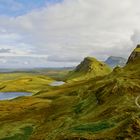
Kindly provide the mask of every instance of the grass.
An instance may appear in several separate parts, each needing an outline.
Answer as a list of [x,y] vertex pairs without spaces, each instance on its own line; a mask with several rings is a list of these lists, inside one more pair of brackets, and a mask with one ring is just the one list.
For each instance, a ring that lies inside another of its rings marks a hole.
[[78,103],[80,104],[76,105],[75,109],[75,113],[78,114],[82,112],[83,108],[82,109],[83,103],[82,101],[81,103]]
[[31,133],[32,135],[33,127],[29,126],[25,126],[27,127],[21,128],[21,133],[18,134],[18,133],[13,136],[11,136],[4,138],[0,139],[1,140],[29,140]]
[[34,74],[28,73],[30,74],[26,73],[10,73],[6,74],[0,74],[0,88],[1,92],[16,91],[26,91],[35,93],[38,92],[43,89],[43,90],[45,89],[49,89],[49,84],[54,81],[54,80],[44,75]]
[[94,123],[89,124],[91,123],[88,124],[84,124],[77,126],[73,128],[72,127],[72,131],[83,133],[81,132],[96,132],[108,129],[116,125],[112,124],[111,124],[107,122],[102,121],[104,122]]
[[[1,75],[1,91],[16,90],[22,90],[35,92],[40,91],[39,94],[29,97],[24,97],[13,100],[7,101],[0,101],[0,138],[4,140],[8,138],[10,140],[14,139],[16,140],[21,139],[28,140],[39,140],[44,139],[48,140],[73,139],[78,139],[82,138],[89,139],[109,139],[114,140],[121,136],[121,139],[139,139],[140,133],[140,122],[139,115],[140,117],[139,109],[135,104],[135,98],[139,95],[140,91],[140,59],[136,59],[136,60],[128,64],[123,68],[117,68],[113,70],[113,72],[105,76],[99,77],[94,77],[90,79],[82,79],[82,81],[72,82],[59,87],[51,88],[47,85],[53,80],[43,75],[30,75],[21,74],[13,76],[9,74],[9,77],[5,75]],[[29,125],[23,127],[27,122],[34,125],[34,129]],[[8,132],[10,132],[8,137],[7,134]]]
[[133,51],[137,52],[140,52],[140,48],[137,48]]
[[103,76],[109,74],[111,72],[111,68],[107,65],[104,63],[99,61],[94,58],[90,57],[85,58],[76,68],[74,68],[76,69],[68,73],[66,77],[65,76],[66,81],[70,82],[72,81],[76,81],[88,79],[99,76]]

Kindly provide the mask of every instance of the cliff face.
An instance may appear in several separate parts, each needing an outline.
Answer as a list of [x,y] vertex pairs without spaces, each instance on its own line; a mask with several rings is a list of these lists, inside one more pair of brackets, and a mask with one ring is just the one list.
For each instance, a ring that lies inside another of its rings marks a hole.
[[135,59],[140,58],[140,44],[138,45],[137,46],[131,54],[127,62],[127,64],[134,61]]

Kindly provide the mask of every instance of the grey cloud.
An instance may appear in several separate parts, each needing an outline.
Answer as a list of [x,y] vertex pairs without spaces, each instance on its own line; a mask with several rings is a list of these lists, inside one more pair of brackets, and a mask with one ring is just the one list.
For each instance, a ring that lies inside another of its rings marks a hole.
[[[8,30],[11,34],[15,33],[21,37],[19,41],[29,45],[23,47],[28,50],[29,46],[33,46],[31,51],[37,54],[45,54],[50,57],[46,60],[50,63],[54,64],[53,61],[63,64],[65,63],[78,62],[83,58],[89,55],[96,57],[102,60],[106,59],[109,55],[122,56],[128,57],[131,51],[139,41],[139,33],[135,32],[132,36],[133,31],[136,29],[140,29],[139,25],[140,21],[139,7],[140,1],[138,0],[119,0],[115,1],[111,0],[102,0],[104,1],[96,0],[65,0],[60,4],[52,5],[39,11],[32,11],[32,12],[22,16],[14,18],[4,17],[0,17],[0,27]],[[15,46],[17,47],[19,42],[15,42]]]
[[11,49],[7,49],[1,48],[0,51],[0,53],[10,53],[11,51]]
[[60,67],[65,66],[63,67],[74,66],[78,64],[74,62],[71,62],[67,63],[65,62],[56,62],[48,61],[44,58],[29,57],[25,56],[27,57],[23,56],[7,56],[3,57],[5,56],[1,57],[0,55],[0,68],[29,68],[44,67]]
[[134,45],[140,44],[140,30],[135,30],[132,36],[131,35],[131,39]]
[[52,55],[47,58],[48,61],[57,62],[79,62],[83,59],[82,58],[69,56],[60,56],[56,55]]

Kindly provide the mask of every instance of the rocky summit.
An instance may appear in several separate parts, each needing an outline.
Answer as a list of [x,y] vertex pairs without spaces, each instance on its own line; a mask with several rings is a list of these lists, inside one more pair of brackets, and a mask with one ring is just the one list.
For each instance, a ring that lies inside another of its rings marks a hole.
[[127,62],[128,63],[129,63],[140,57],[140,44],[138,45],[137,46],[131,54]]
[[68,81],[71,80],[79,80],[92,78],[98,76],[102,76],[107,74],[111,72],[111,68],[106,64],[97,60],[96,58],[90,57],[86,57],[75,69],[68,74],[66,78]]

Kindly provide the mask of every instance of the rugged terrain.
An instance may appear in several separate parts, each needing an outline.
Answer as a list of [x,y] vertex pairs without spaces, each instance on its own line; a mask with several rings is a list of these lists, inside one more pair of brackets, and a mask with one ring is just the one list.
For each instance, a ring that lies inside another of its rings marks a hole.
[[88,79],[99,76],[103,76],[109,74],[111,72],[111,68],[106,64],[102,62],[101,62],[96,59],[92,57],[86,57],[74,70],[68,73],[66,77],[66,81],[76,81]]
[[132,53],[129,58],[127,62],[128,63],[133,61],[139,57],[140,57],[140,45],[137,45],[137,46]]
[[[0,101],[0,140],[124,140],[122,139],[131,140],[139,140],[140,136],[140,108],[136,105],[135,100],[140,94],[140,61],[139,48],[136,48],[132,54],[131,54],[126,66],[124,68],[116,67],[112,72],[107,75],[104,74],[99,76],[95,76],[88,78],[84,78],[80,81],[69,83],[62,86],[51,89],[49,91],[45,90],[38,92],[33,96],[29,97],[24,97],[8,101]],[[84,68],[80,65],[75,69],[74,74],[76,71],[76,79],[78,71],[81,73]],[[136,50],[137,54],[134,55]],[[107,68],[107,74],[108,72],[108,66]]]

